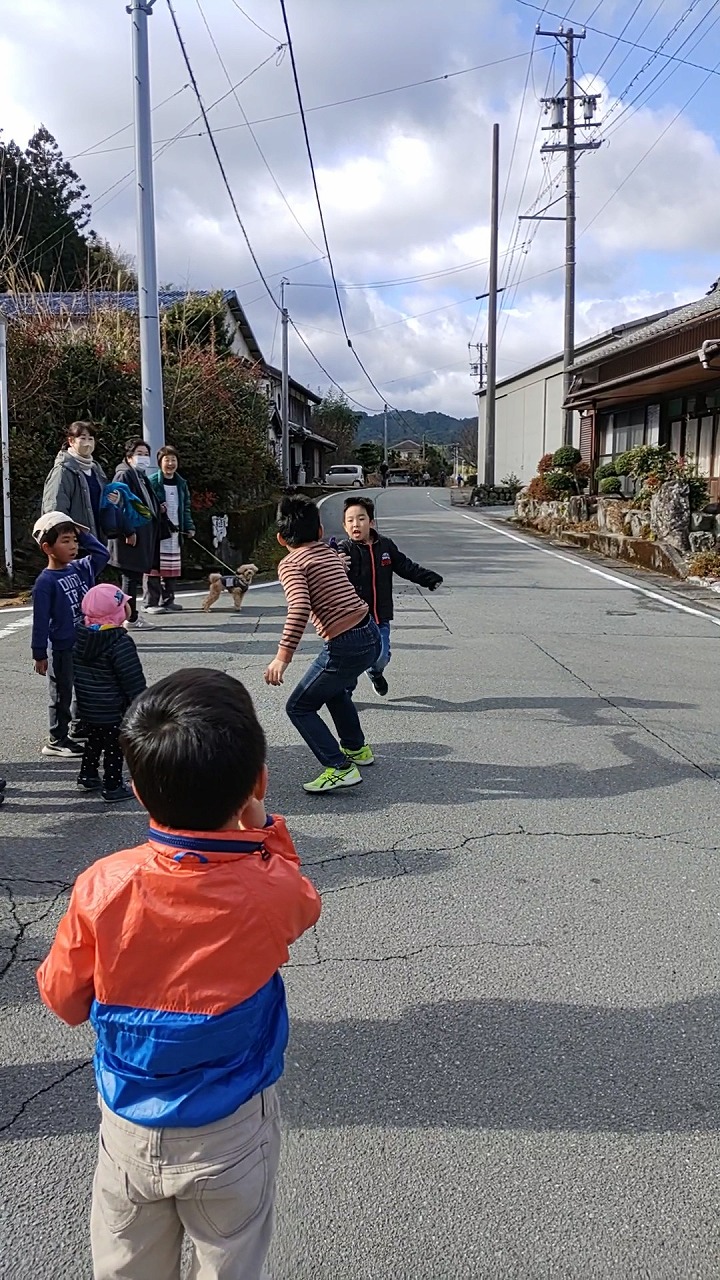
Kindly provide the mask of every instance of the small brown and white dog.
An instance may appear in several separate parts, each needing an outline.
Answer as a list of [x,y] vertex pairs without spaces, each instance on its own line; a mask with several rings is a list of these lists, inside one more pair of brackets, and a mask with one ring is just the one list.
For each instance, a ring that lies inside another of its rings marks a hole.
[[227,591],[232,595],[236,611],[241,608],[244,596],[254,577],[259,571],[255,564],[246,564],[239,567],[235,574],[222,575],[218,573],[209,574],[210,590],[201,607],[203,612],[208,612],[221,596],[223,590]]

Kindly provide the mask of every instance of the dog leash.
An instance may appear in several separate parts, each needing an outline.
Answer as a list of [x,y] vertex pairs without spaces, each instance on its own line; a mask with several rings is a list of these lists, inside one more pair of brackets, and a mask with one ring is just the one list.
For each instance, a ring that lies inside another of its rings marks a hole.
[[195,537],[193,540],[194,544],[201,549],[234,576],[237,574],[237,569],[233,569],[206,547]]

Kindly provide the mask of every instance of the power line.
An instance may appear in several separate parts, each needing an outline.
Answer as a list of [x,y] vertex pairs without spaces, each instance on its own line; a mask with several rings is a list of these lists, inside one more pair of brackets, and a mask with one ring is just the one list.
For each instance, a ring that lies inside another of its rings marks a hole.
[[[235,7],[253,26],[271,39],[275,40],[275,37],[252,18],[238,2],[238,0],[231,0]],[[279,42],[275,41],[276,45]]]
[[340,390],[346,398],[365,412],[370,413],[374,412],[365,405],[355,399],[330,375],[328,371],[316,355],[303,336],[293,319],[290,317],[289,322],[294,331],[309,354],[328,379],[330,383]]
[[[90,153],[103,154],[95,149],[101,147],[107,142],[125,132],[133,126],[133,122],[131,121],[125,125],[115,130],[96,143],[85,149],[66,158],[71,161],[84,157]],[[171,101],[185,91],[190,87],[190,83],[186,83],[151,108],[153,113]]]
[[[413,88],[446,81],[465,75],[527,57],[529,53],[523,52],[451,72],[342,99],[314,105],[305,108],[306,114],[364,101]],[[258,125],[293,118],[299,115],[299,110],[294,110],[275,114],[248,121],[249,125]],[[92,156],[132,149],[132,144],[88,152]],[[219,126],[215,129],[215,133],[226,132],[248,127],[243,123]],[[181,132],[184,137],[191,138],[204,136],[204,130],[191,134],[186,132],[199,117],[195,117]],[[231,95],[229,90],[209,106],[208,111]],[[258,70],[277,55],[273,52],[254,70]],[[159,142],[172,141],[175,139],[166,139]],[[236,87],[244,82],[240,81]]]
[[[312,181],[322,230],[323,240],[327,256],[328,268],[330,272],[342,328],[349,349],[373,389],[382,400],[383,396],[354,347],[347,327],[328,238],[324,215],[322,207],[309,135],[292,40],[286,9],[286,0],[280,0],[291,64],[293,78]],[[400,410],[394,410],[402,417]]]
[[167,0],[168,8],[182,54],[217,163],[236,218],[248,250],[261,281],[276,307],[280,307],[263,272],[251,243],[239,212],[235,198],[211,128],[207,113],[187,51],[172,4],[172,0]]
[[209,37],[221,67],[236,103],[249,130],[250,135],[264,165],[278,193],[299,229],[317,251],[321,252],[320,248],[300,221],[291,205],[273,171],[264,153],[260,143],[239,98],[226,64],[211,29],[200,0],[196,0],[197,6]]

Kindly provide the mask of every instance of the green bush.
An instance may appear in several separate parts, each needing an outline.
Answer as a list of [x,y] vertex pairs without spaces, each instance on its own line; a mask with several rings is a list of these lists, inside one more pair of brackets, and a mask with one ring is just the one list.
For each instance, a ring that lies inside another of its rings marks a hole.
[[579,450],[572,446],[562,446],[556,450],[553,456],[553,466],[562,469],[572,469],[576,464],[582,460],[582,456]]
[[643,445],[633,448],[618,456],[614,461],[616,474],[622,476],[630,476],[637,479],[642,479],[651,474],[655,474],[663,478],[671,475],[676,458],[666,446]]
[[622,483],[619,477],[611,475],[607,475],[599,480],[599,492],[605,496],[618,495],[622,493]]
[[595,479],[600,482],[608,478],[616,477],[617,473],[614,462],[609,462],[599,466],[595,472]]
[[554,495],[559,497],[563,495],[576,493],[576,485],[573,477],[564,471],[557,470],[546,473],[544,477],[545,485]]

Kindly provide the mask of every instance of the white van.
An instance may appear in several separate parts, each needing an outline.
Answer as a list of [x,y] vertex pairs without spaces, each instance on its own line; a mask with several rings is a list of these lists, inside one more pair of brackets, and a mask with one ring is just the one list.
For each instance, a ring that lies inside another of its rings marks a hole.
[[335,487],[352,487],[363,488],[365,481],[362,465],[344,464],[331,466],[325,475],[324,485]]

